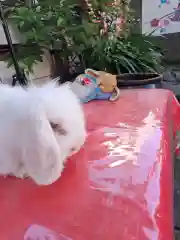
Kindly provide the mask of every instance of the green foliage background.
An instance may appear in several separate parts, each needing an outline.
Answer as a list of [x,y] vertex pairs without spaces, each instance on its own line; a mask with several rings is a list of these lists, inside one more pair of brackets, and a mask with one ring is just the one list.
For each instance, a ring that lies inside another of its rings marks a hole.
[[[89,1],[89,4],[81,0],[39,0],[37,4],[32,4],[26,7],[23,1],[18,2],[14,7],[9,8],[6,12],[7,17],[16,24],[23,38],[23,43],[16,47],[16,54],[22,68],[27,72],[33,72],[33,65],[42,60],[44,51],[58,51],[60,59],[68,61],[69,57],[76,55],[80,56],[84,68],[94,68],[98,70],[106,70],[113,73],[136,72],[153,72],[160,71],[161,67],[161,55],[157,53],[157,47],[153,45],[150,37],[141,35],[134,35],[131,31],[134,21],[132,12],[129,6],[129,0],[120,0],[117,6],[110,3],[113,1],[105,0],[95,0]],[[119,17],[123,18],[123,23],[121,27],[121,31],[117,32],[116,19]],[[8,65],[11,66],[13,61],[8,57]],[[104,23],[106,23],[107,28],[104,32]]]

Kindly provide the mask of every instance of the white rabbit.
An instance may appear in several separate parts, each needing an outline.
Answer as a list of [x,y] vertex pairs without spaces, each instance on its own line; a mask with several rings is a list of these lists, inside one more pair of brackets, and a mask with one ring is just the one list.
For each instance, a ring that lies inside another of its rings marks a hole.
[[13,175],[20,178],[27,177],[31,177],[38,185],[46,185],[51,184],[59,178],[63,169],[65,160],[74,152],[78,151],[85,142],[86,134],[84,116],[82,108],[78,99],[71,90],[68,85],[57,86],[56,83],[51,83],[38,88],[30,87],[25,90],[19,87],[12,88],[8,86],[2,85],[0,87],[0,113],[1,117],[0,126],[0,175]]

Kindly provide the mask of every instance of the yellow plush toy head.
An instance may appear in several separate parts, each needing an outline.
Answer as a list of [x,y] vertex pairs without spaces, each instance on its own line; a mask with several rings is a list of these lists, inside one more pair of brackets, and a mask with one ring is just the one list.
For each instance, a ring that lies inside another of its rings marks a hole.
[[102,71],[96,71],[92,69],[86,69],[85,73],[95,78],[96,78],[96,80],[98,84],[98,85],[102,92],[106,93],[110,93],[114,91],[114,90],[117,86],[117,84],[116,75],[113,75],[109,73]]
[[112,93],[112,95],[110,99],[108,100],[113,101],[114,101],[118,99],[120,95],[120,91],[118,87],[117,86],[117,82],[116,75],[111,74],[103,71],[96,71],[92,69],[87,69],[86,68],[85,73],[96,79],[98,86],[103,93]]

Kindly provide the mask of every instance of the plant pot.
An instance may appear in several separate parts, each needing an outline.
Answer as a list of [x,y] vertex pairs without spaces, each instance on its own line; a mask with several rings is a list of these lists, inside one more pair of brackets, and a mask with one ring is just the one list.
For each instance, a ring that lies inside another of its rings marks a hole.
[[125,74],[117,75],[117,77],[118,87],[121,88],[161,88],[162,75],[154,73],[143,73],[131,74],[127,73],[129,74]]

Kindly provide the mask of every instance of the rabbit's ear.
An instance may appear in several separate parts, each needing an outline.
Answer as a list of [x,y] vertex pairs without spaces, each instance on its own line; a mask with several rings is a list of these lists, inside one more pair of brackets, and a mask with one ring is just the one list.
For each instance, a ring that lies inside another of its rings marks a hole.
[[61,150],[57,142],[53,131],[47,119],[42,119],[44,120],[39,121],[38,126],[30,126],[28,131],[29,135],[29,142],[25,149],[24,154],[25,168],[29,177],[31,177],[37,184],[42,185],[47,185],[51,184],[57,180],[60,176],[63,170],[65,157],[61,154]]

